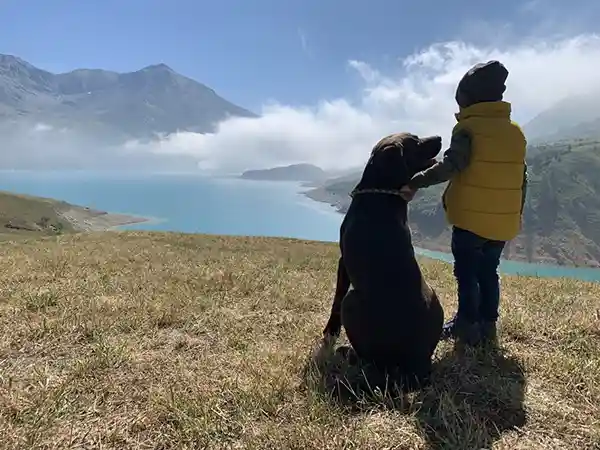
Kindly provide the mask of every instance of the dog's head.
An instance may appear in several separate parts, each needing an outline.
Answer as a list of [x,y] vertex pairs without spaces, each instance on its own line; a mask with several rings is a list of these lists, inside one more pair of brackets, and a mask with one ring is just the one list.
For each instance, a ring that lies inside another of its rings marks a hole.
[[409,133],[399,133],[387,136],[381,139],[374,147],[356,189],[376,189],[397,190],[408,183],[413,175],[434,165],[436,155],[441,151],[441,136],[432,136],[421,138]]

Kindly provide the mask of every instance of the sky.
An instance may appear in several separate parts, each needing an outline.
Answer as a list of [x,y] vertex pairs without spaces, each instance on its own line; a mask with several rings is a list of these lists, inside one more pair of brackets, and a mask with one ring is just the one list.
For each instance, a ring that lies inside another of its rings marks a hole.
[[133,142],[127,144],[128,151],[192,155],[207,169],[235,170],[272,163],[313,162],[325,167],[359,165],[383,133],[399,131],[442,135],[446,140],[455,121],[454,89],[462,74],[474,63],[489,59],[501,59],[510,71],[506,99],[512,102],[514,119],[525,122],[566,95],[585,93],[600,87],[600,29],[600,3],[595,0],[510,0],[502,2],[422,0],[418,2],[383,0],[285,0],[171,0],[107,0],[92,2],[69,0],[0,0],[0,53],[13,54],[43,69],[59,73],[77,68],[100,68],[119,71],[132,71],[151,64],[165,63],[176,71],[212,87],[220,96],[263,115],[260,119],[235,119],[222,123],[214,135],[177,134],[151,146]]

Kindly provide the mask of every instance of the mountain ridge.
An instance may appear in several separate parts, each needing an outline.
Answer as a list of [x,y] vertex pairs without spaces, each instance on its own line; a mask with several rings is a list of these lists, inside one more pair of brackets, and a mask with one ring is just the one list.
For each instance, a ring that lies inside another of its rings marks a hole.
[[282,181],[315,182],[324,181],[327,177],[327,172],[315,165],[306,163],[300,163],[283,166],[278,166],[262,169],[250,169],[243,172],[239,177],[243,179],[259,180]]
[[533,144],[579,138],[600,139],[600,90],[594,90],[585,94],[574,94],[561,99],[539,113],[526,123],[523,128],[529,142]]
[[258,117],[258,115],[221,97],[211,88],[191,78],[178,73],[164,62],[149,65],[130,72],[119,72],[95,68],[78,68],[67,72],[55,73],[37,67],[15,55],[0,54],[0,121],[41,122],[51,126],[72,128],[100,137],[112,134],[123,140],[134,138],[150,138],[158,134],[169,134],[181,131],[204,133],[214,131],[217,123],[229,117]]

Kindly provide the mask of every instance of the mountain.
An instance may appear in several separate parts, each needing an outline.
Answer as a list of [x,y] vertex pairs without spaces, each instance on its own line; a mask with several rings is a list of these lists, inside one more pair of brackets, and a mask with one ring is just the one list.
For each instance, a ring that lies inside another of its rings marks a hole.
[[600,139],[600,91],[596,91],[581,95],[574,95],[565,98],[543,111],[522,127],[530,143],[537,143],[551,141],[570,140],[579,138],[588,139]]
[[296,181],[307,182],[324,181],[327,177],[327,173],[319,167],[309,164],[292,164],[294,165],[282,166],[266,169],[248,170],[242,173],[241,178],[257,180],[286,181]]
[[98,69],[79,69],[66,73],[55,74],[38,68],[19,58],[11,55],[0,55],[0,123],[30,123],[59,128],[63,127],[108,140],[118,141],[132,138],[147,139],[158,133],[170,134],[179,130],[203,133],[213,131],[216,123],[230,116],[247,117],[257,117],[255,114],[224,99],[207,86],[177,73],[165,64],[152,65],[133,72],[120,73]]
[[[600,141],[580,140],[541,146],[531,146],[528,151],[529,180],[522,232],[505,250],[504,258],[529,262],[600,267],[600,175]],[[442,184],[421,190],[410,204],[409,219],[415,245],[429,249],[449,252],[450,234],[441,202],[441,196],[446,184]],[[348,195],[360,178],[360,171],[353,175],[329,180],[321,186],[306,193],[310,198],[329,203],[337,207],[341,212],[345,212],[350,203]]]

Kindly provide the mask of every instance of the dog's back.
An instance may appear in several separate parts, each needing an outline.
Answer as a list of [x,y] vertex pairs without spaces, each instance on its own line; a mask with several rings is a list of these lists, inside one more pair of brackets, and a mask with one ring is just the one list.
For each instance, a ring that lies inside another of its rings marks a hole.
[[418,317],[427,314],[429,301],[427,292],[423,292],[423,277],[415,255],[408,225],[403,219],[395,203],[397,199],[384,196],[364,196],[354,199],[343,222],[340,244],[341,253],[346,270],[353,287],[364,294],[368,308],[382,315],[382,319],[388,318],[390,313],[396,316],[394,320],[396,327],[406,320],[406,331],[412,328],[416,319],[418,327],[422,326]]
[[353,286],[360,291],[373,293],[371,303],[385,308],[398,306],[396,301],[393,305],[387,305],[390,296],[401,291],[406,299],[403,303],[419,302],[420,290],[419,286],[420,270],[416,262],[409,228],[404,220],[398,204],[400,199],[392,196],[378,195],[365,195],[354,198],[342,223],[340,237],[340,248],[345,267]]

